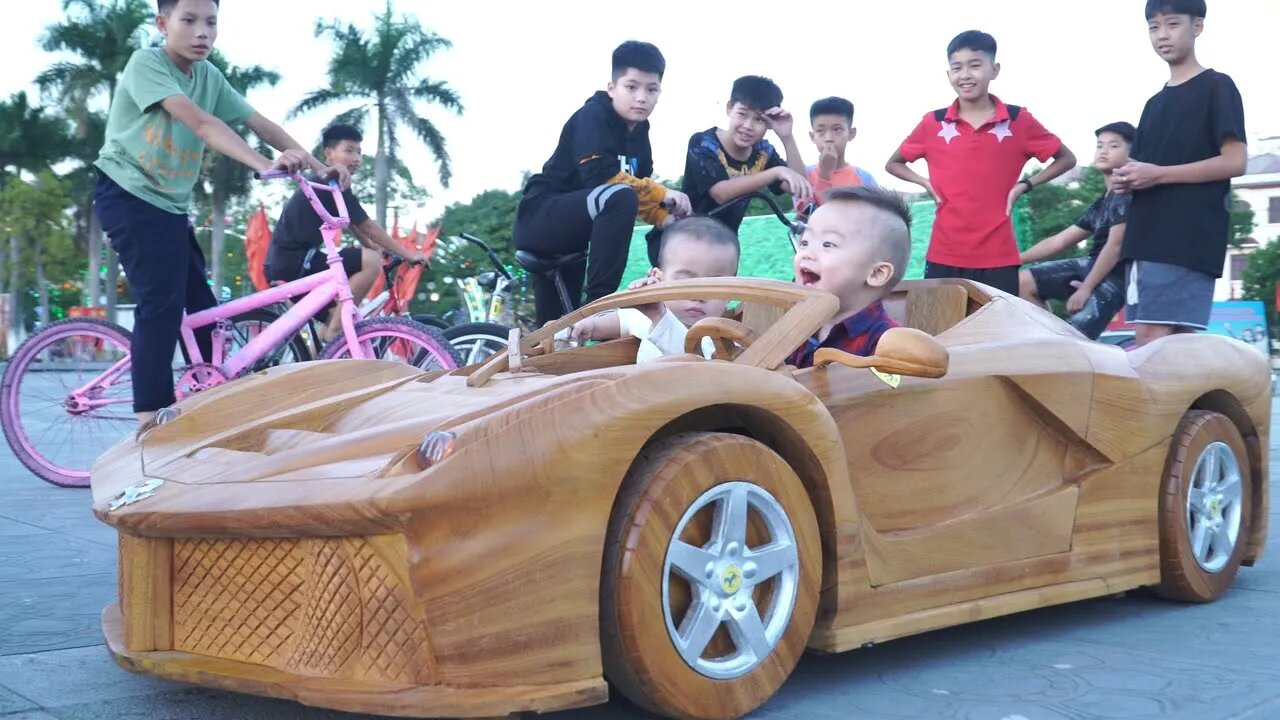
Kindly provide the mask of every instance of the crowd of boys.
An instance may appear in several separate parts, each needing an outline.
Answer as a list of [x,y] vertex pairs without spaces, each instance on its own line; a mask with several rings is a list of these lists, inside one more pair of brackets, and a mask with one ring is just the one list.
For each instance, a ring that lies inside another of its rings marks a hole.
[[[1242,100],[1230,77],[1199,65],[1194,50],[1206,16],[1205,0],[1147,0],[1145,11],[1152,47],[1169,67],[1171,80],[1147,103],[1137,126],[1115,121],[1098,128],[1094,166],[1106,176],[1106,191],[1071,228],[1019,253],[1010,218],[1016,200],[1074,167],[1076,157],[1025,108],[1006,103],[989,91],[1000,72],[995,39],[979,31],[962,32],[947,46],[948,76],[957,97],[949,106],[927,112],[890,158],[885,172],[921,187],[936,201],[937,213],[926,257],[925,278],[966,278],[1037,301],[1062,299],[1076,328],[1095,338],[1122,304],[1141,345],[1169,334],[1206,329],[1215,278],[1221,274],[1229,235],[1229,179],[1245,173],[1246,151]],[[666,61],[654,45],[629,40],[613,51],[611,82],[568,118],[552,157],[524,188],[512,237],[516,248],[550,256],[586,251],[586,268],[566,267],[563,278],[576,304],[614,293],[621,281],[636,217],[654,226],[647,239],[651,273],[635,286],[670,278],[735,275],[738,263],[737,233],[751,194],[766,188],[795,197],[797,214],[808,222],[794,259],[795,283],[831,291],[840,301],[838,312],[789,360],[806,367],[821,346],[871,355],[881,334],[895,325],[880,302],[902,278],[910,253],[910,212],[902,198],[845,158],[855,134],[853,103],[834,96],[811,104],[809,135],[820,156],[816,165],[804,165],[780,88],[767,78],[746,75],[732,84],[724,126],[693,133],[688,144],[682,192],[655,182],[648,123],[661,93]],[[141,423],[174,400],[170,364],[182,314],[215,304],[186,212],[206,144],[254,169],[308,170],[346,185],[360,164],[360,134],[338,125],[325,131],[323,165],[275,124],[258,114],[207,59],[217,35],[218,0],[158,0],[157,24],[166,44],[137,51],[125,68],[110,110],[94,207],[137,297],[133,345],[134,408]],[[686,327],[724,307],[694,302],[638,309],[631,315],[589,318],[572,330],[579,339],[641,334],[656,354],[676,351]],[[273,236],[269,274],[282,281],[319,271],[317,224],[297,197],[286,208]],[[361,209],[354,195],[347,194],[354,234],[367,244],[405,254]],[[560,317],[563,309],[549,280],[533,277],[538,323]],[[353,250],[342,258],[355,287],[372,277],[374,255]],[[268,161],[227,126],[242,123],[282,154]],[[1091,252],[1084,258],[1048,260],[1091,236]],[[1049,164],[1031,177],[1019,179],[1030,158]],[[928,178],[908,167],[919,159],[928,165]],[[764,137],[772,130],[784,153]]]

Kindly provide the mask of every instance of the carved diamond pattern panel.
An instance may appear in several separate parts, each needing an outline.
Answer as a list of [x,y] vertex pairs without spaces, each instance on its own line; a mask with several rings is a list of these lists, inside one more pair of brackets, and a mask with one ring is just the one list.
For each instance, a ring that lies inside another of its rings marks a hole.
[[296,632],[304,587],[308,573],[306,548],[296,540],[259,539],[231,540],[179,539],[174,542],[175,585],[174,604],[175,648],[186,652],[262,664],[273,665],[287,657],[287,645]]
[[340,541],[313,541],[317,548],[314,557],[314,565],[301,636],[296,650],[289,664],[290,669],[303,674],[335,676],[360,648],[360,591],[356,576]]
[[366,542],[348,544],[352,554],[351,560],[363,592],[364,643],[363,664],[368,672],[391,681],[410,682],[424,681],[427,667],[426,658],[427,639],[422,624],[414,618],[407,593]]
[[430,682],[427,637],[422,623],[415,618],[409,593],[365,538],[319,538],[315,539],[179,539],[174,542],[174,606],[175,648],[190,653],[267,665],[302,675],[374,679],[406,683]]

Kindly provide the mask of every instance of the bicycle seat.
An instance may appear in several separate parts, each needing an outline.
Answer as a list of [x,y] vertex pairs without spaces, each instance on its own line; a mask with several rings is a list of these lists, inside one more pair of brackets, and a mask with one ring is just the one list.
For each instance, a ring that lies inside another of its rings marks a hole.
[[497,272],[489,271],[480,274],[476,277],[476,281],[479,286],[487,290],[493,290],[496,286]]
[[546,275],[552,274],[564,267],[584,261],[587,254],[585,250],[558,256],[546,256],[538,255],[526,250],[515,250],[515,257],[520,264],[531,272]]

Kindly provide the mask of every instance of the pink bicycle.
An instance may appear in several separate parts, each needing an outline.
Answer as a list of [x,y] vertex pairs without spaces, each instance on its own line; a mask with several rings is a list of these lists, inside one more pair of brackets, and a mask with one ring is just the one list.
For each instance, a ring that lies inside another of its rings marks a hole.
[[[254,176],[261,179],[292,178],[307,196],[321,220],[328,270],[184,317],[180,337],[188,362],[175,362],[175,394],[178,400],[288,359],[308,358],[298,332],[336,298],[344,332],[326,345],[318,359],[385,359],[408,363],[426,370],[458,368],[461,359],[439,331],[406,317],[380,317],[359,321],[352,293],[337,250],[337,241],[348,222],[346,207],[336,183],[325,185],[279,171]],[[42,479],[58,486],[87,487],[91,465],[100,454],[135,430],[130,373],[130,332],[121,326],[99,319],[75,318],[52,323],[28,339],[11,357],[0,383],[0,421],[7,441],[21,463]],[[196,341],[194,330],[213,325],[213,357],[204,359]],[[339,216],[329,215],[314,190],[331,191]],[[302,296],[282,316],[265,309],[297,296]],[[238,325],[247,318],[254,331],[246,335]]]

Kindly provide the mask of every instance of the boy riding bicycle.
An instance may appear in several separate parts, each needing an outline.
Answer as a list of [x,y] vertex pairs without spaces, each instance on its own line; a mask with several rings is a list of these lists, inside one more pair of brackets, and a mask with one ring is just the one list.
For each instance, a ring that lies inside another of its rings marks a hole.
[[[299,188],[288,200],[277,222],[268,253],[266,272],[267,280],[287,282],[323,271],[327,267],[321,234],[314,212],[306,195]],[[342,248],[339,252],[355,298],[364,299],[376,281],[382,262],[377,247],[389,254],[403,258],[412,263],[427,264],[427,255],[418,250],[408,250],[392,239],[378,223],[369,217],[352,190],[348,188],[342,194],[351,220],[348,229],[361,243],[363,247]],[[322,136],[323,155],[326,165],[345,167],[353,177],[362,162],[362,135],[357,128],[346,124],[334,124],[324,130]],[[330,313],[326,326],[319,331],[323,343],[333,339],[341,330],[341,319],[337,313]],[[327,194],[319,194],[319,199],[329,213],[336,213],[334,200]]]
[[[278,126],[255,111],[207,59],[217,36],[218,0],[157,0],[156,26],[165,39],[164,46],[136,50],[123,71],[108,116],[104,145],[95,164],[100,176],[95,191],[95,212],[122,264],[136,299],[131,368],[134,411],[140,424],[148,423],[158,410],[174,402],[172,362],[183,312],[209,308],[217,304],[205,278],[205,264],[187,214],[206,144],[257,171],[280,168],[293,172],[307,166],[321,176],[336,178],[345,187],[351,178],[344,167],[324,167]],[[283,152],[273,163],[252,148],[227,125],[244,124],[265,142]],[[204,356],[212,356],[211,327],[196,334]]]

